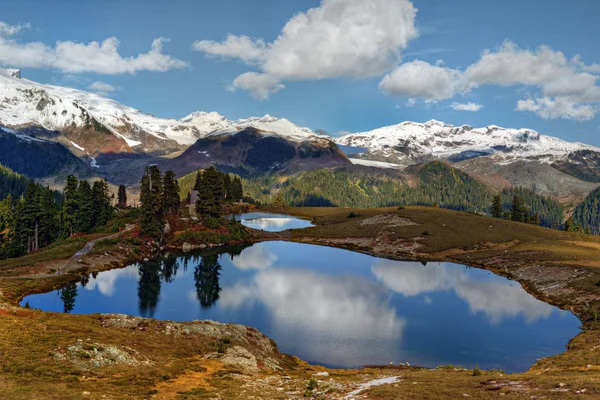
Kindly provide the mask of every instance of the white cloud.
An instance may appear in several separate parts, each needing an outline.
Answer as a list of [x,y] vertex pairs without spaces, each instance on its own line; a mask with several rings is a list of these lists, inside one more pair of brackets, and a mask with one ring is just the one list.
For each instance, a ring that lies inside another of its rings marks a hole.
[[278,77],[270,74],[253,72],[246,72],[235,79],[232,84],[232,89],[241,89],[249,91],[252,96],[260,100],[264,100],[268,98],[270,94],[274,93],[286,87],[280,82]]
[[459,111],[468,111],[475,112],[479,110],[483,107],[483,105],[471,102],[465,103],[460,103],[454,102],[449,106],[453,109]]
[[222,42],[218,42],[210,40],[199,40],[194,42],[192,46],[193,50],[205,53],[212,56],[219,56],[227,58],[238,58],[247,63],[251,63],[261,59],[265,52],[266,48],[265,42],[261,39],[256,40],[244,35],[240,36],[228,35],[227,39]]
[[398,268],[397,263],[383,259],[372,266],[372,271],[376,278],[390,289],[405,296],[414,296],[443,291],[451,290],[468,304],[472,313],[484,313],[492,323],[498,323],[509,317],[522,316],[529,322],[548,317],[552,314],[553,307],[535,298],[529,294],[518,284],[508,285],[499,278],[493,280],[481,279],[476,279],[468,275],[460,266],[444,263],[433,268],[428,268],[416,262],[403,264],[402,268]]
[[266,269],[272,266],[278,260],[278,255],[268,250],[268,247],[261,243],[259,243],[245,249],[237,256],[233,258],[232,263],[238,268],[242,270],[257,270]]
[[535,99],[518,100],[516,110],[533,112],[544,119],[555,119],[560,118],[584,121],[593,119],[596,111],[591,105],[581,104],[577,104],[577,101],[566,97],[549,98],[548,96]]
[[0,21],[0,36],[12,36],[25,29],[29,29],[31,27],[30,23],[11,25],[4,22]]
[[[534,50],[522,49],[512,42],[506,41],[495,50],[487,50],[482,53],[480,59],[464,70],[445,68],[439,63],[433,65],[423,61],[417,60],[399,66],[385,76],[380,83],[380,88],[386,93],[433,102],[450,98],[483,85],[534,87],[541,93],[535,100],[530,99],[520,100],[517,105],[517,110],[533,112],[545,119],[563,118],[577,120],[586,120],[594,118],[597,108],[596,103],[600,103],[600,87],[596,85],[599,77],[591,72],[600,72],[600,64],[585,65],[579,56],[568,59],[562,52],[554,50],[548,46],[541,46]],[[462,104],[454,101],[449,107],[459,110],[476,111],[482,107],[472,103]]]
[[53,68],[68,73],[79,73],[92,72],[102,74],[121,74],[125,73],[134,74],[139,71],[151,71],[162,72],[172,69],[188,68],[188,64],[183,61],[162,53],[163,44],[169,39],[158,38],[153,41],[150,51],[146,53],[141,53],[136,56],[124,57],[119,54],[118,49],[120,42],[116,37],[107,38],[102,42],[78,43],[70,41],[58,41],[54,48],[39,42],[20,43],[9,37],[27,26],[11,26],[1,22],[0,29],[0,65],[24,68]]
[[180,69],[189,66],[186,62],[176,59],[162,53],[163,44],[169,39],[161,38],[154,39],[150,51],[146,53],[141,53],[134,57],[122,57],[118,52],[119,42],[116,37],[105,39],[102,43],[94,42],[87,44],[71,42],[57,42],[55,50],[56,56],[53,67],[70,73],[94,72],[104,74],[117,74],[128,73],[133,74],[139,71],[147,71],[164,72],[170,69]]
[[465,89],[462,73],[460,71],[436,65],[433,65],[421,60],[416,60],[411,62],[400,65],[384,76],[379,85],[380,89],[389,94],[397,95],[412,98],[419,98],[428,101],[437,101],[453,97],[457,92]]
[[106,271],[101,273],[95,278],[90,278],[88,282],[85,286],[86,290],[92,291],[97,290],[105,296],[110,297],[114,294],[116,282],[122,278],[129,279],[139,280],[139,271],[137,265],[132,265],[125,268]]
[[98,94],[103,96],[107,96],[108,94],[117,90],[117,87],[114,86],[102,81],[96,81],[87,87]]
[[273,328],[278,333],[280,345],[292,351],[302,343],[312,343],[307,347],[301,347],[303,358],[318,362],[326,362],[336,365],[356,366],[379,362],[383,358],[394,360],[402,359],[397,343],[401,341],[405,320],[399,317],[388,301],[387,290],[382,285],[365,278],[349,276],[332,276],[311,271],[290,269],[270,269],[256,273],[250,282],[239,283],[223,289],[220,296],[219,306],[228,309],[239,309],[249,304],[258,303],[264,305],[271,315]]
[[[275,41],[268,43],[243,36],[229,36],[221,43],[204,40],[194,42],[193,50],[202,51],[212,56],[216,55],[238,58],[249,64],[257,64],[262,71],[272,82],[284,80],[313,80],[345,77],[354,78],[363,78],[377,76],[388,70],[399,61],[400,53],[410,40],[416,38],[418,34],[414,23],[417,10],[409,0],[323,0],[320,6],[297,14],[288,21]],[[250,75],[244,74],[237,78],[248,82],[249,76],[253,83],[244,85],[256,98],[266,98],[265,94],[275,92],[264,89],[266,78],[262,78],[262,85],[256,82],[260,74]],[[270,85],[280,90],[282,86]]]

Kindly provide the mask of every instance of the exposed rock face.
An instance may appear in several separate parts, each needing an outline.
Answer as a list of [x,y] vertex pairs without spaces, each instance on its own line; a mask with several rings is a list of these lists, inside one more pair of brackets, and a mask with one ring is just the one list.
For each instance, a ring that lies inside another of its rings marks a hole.
[[21,79],[21,70],[19,69],[8,69],[6,70],[9,76],[12,77],[19,79]]
[[[273,341],[254,328],[236,324],[227,324],[211,321],[194,321],[190,323],[180,323],[168,321],[161,321],[163,328],[162,332],[166,335],[187,338],[191,340],[204,337],[204,340],[222,341],[221,351],[209,353],[205,358],[216,358],[227,364],[234,365],[240,368],[252,371],[264,368],[272,370],[282,370],[280,364],[282,357]],[[145,318],[116,314],[105,314],[102,323],[105,326],[137,329],[141,326],[146,328],[151,320]]]

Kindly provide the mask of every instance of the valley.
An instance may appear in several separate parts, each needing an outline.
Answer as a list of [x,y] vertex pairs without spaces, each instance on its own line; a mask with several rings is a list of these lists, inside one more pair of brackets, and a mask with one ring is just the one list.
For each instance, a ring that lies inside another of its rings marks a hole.
[[[304,398],[308,386],[312,395],[328,398],[342,398],[363,387],[375,398],[454,398],[466,395],[481,399],[501,393],[517,398],[560,395],[592,398],[600,393],[596,370],[600,362],[594,350],[600,340],[596,318],[600,295],[596,284],[600,279],[596,264],[599,239],[588,235],[564,232],[465,213],[428,207],[369,209],[286,207],[263,210],[310,218],[315,226],[291,231],[284,236],[249,230],[254,237],[249,241],[282,240],[339,247],[388,259],[446,261],[487,269],[515,280],[538,299],[575,313],[581,320],[582,332],[570,341],[566,352],[539,360],[527,371],[516,373],[492,370],[478,372],[455,365],[430,369],[398,364],[357,369],[335,369],[309,365],[297,358],[283,355],[260,333],[244,326],[209,322],[180,323],[111,314],[80,315],[38,311],[17,306],[16,302],[25,296],[67,286],[97,272],[127,265],[150,255],[151,248],[130,238],[136,229],[123,232],[119,241],[97,241],[95,249],[77,259],[70,257],[89,240],[103,236],[89,236],[60,255],[53,249],[0,263],[0,289],[2,296],[0,316],[1,352],[10,363],[3,363],[3,387],[11,398],[35,397],[50,387],[55,398],[75,398],[86,392],[90,398],[148,398],[182,398],[189,396],[239,398],[260,395],[276,398],[281,389],[287,398]],[[384,379],[392,383],[371,387],[368,383]],[[60,267],[63,273],[57,276],[53,271]]]
[[600,297],[598,193],[600,148],[546,136],[529,129],[457,126],[433,120],[424,123],[410,122],[337,137],[268,115],[231,120],[215,112],[195,112],[179,120],[155,117],[93,93],[30,81],[4,69],[0,77],[0,161],[0,353],[2,357],[0,386],[8,398],[168,398],[306,398],[353,399],[363,395],[378,399],[510,396],[516,398],[576,396],[589,399],[600,395],[600,358],[595,352],[600,343]]

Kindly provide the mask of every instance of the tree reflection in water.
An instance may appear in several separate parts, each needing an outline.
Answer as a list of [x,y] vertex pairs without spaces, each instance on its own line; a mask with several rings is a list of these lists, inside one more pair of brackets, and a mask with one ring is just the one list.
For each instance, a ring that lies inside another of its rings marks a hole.
[[174,281],[180,265],[186,272],[189,264],[195,265],[194,270],[194,278],[196,290],[196,297],[202,309],[211,308],[219,298],[221,290],[219,279],[222,268],[219,262],[220,255],[228,255],[233,259],[241,254],[242,250],[249,246],[231,246],[224,253],[222,248],[206,250],[199,255],[188,255],[184,256],[172,254],[166,254],[160,261],[146,263],[138,266],[140,276],[138,284],[139,312],[142,316],[153,317],[157,305],[159,301],[162,281],[169,283]]
[[139,312],[144,317],[153,317],[160,296],[161,284],[162,263],[156,262],[149,263],[141,264],[139,267],[140,278],[138,284]]
[[78,283],[72,282],[62,289],[59,292],[60,297],[63,302],[63,313],[70,313],[74,309],[75,305],[75,300],[78,293],[77,284]]
[[219,282],[219,276],[222,268],[218,261],[218,254],[214,254],[202,257],[200,262],[194,270],[194,276],[196,291],[196,296],[200,304],[203,309],[209,308],[218,300],[221,289]]

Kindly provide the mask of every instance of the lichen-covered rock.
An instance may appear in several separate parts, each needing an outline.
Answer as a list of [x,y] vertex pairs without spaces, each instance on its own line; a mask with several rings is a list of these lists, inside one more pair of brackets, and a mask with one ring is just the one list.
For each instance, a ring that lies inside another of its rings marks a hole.
[[243,347],[239,346],[234,346],[225,350],[225,355],[221,358],[221,362],[247,370],[254,371],[258,371],[258,366],[256,357],[249,351]]

